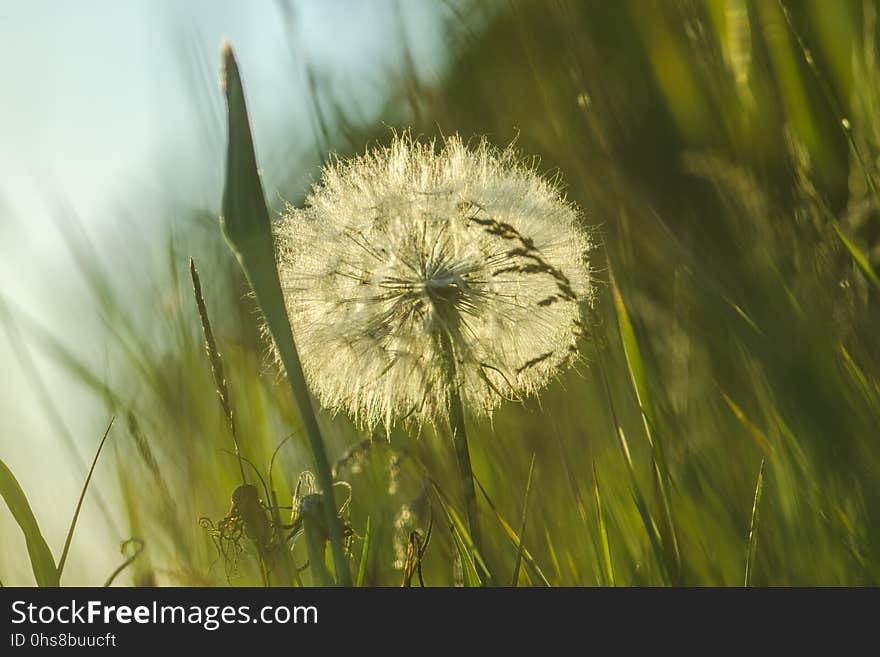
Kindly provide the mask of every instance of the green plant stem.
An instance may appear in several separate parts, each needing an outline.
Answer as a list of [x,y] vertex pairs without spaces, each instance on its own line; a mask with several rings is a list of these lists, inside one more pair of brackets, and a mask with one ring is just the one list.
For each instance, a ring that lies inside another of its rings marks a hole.
[[[278,350],[298,410],[314,461],[317,482],[326,502],[323,506],[334,562],[337,584],[344,586],[352,586],[351,577],[345,553],[342,526],[336,512],[332,474],[325,447],[296,349],[286,310],[280,303],[272,303],[272,297],[281,297],[280,286],[274,266],[274,253],[269,268],[250,268],[245,265],[245,260],[239,260],[254,291]],[[265,294],[266,290],[277,289],[277,294]]]
[[464,496],[466,521],[473,542],[478,551],[482,552],[477,512],[477,503],[475,491],[473,473],[469,451],[461,400],[457,388],[452,388],[450,394],[450,422],[452,433],[454,449]]
[[444,332],[440,338],[441,349],[445,355],[447,366],[446,376],[448,389],[447,395],[450,426],[457,465],[461,482],[465,505],[465,518],[472,542],[479,553],[483,552],[477,513],[477,502],[474,483],[474,479],[468,445],[463,406],[457,383],[456,369],[456,359],[450,336]]

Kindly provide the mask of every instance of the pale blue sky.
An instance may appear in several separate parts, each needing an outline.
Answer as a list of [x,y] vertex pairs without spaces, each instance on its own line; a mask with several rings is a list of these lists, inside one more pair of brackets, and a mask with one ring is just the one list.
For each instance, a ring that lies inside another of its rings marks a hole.
[[[383,83],[400,65],[400,41],[394,1],[304,0],[293,3],[295,22],[286,25],[277,0],[165,0],[0,0],[0,294],[23,306],[63,337],[82,331],[90,312],[75,293],[71,264],[51,218],[61,203],[73,210],[98,241],[106,228],[118,228],[120,206],[143,235],[156,219],[149,204],[151,197],[185,197],[190,204],[217,208],[222,184],[223,106],[218,84],[219,47],[223,37],[233,42],[244,78],[259,155],[264,162],[280,156],[277,143],[300,143],[302,152],[314,152],[302,63],[306,57],[333,94],[355,114],[370,119],[383,104]],[[52,548],[59,547],[83,474],[73,471],[15,361],[4,331],[0,331],[0,457],[13,469],[30,498]],[[442,4],[426,0],[399,0],[420,75],[429,81],[439,73],[443,62]],[[100,433],[101,414],[84,412],[92,400],[38,358],[52,393],[70,416],[71,430],[91,447]],[[3,570],[19,570],[18,576],[0,571],[5,584],[30,584],[24,544],[4,506],[0,511]],[[103,576],[78,559],[73,549],[70,583],[95,584]],[[102,526],[86,507],[80,535],[98,535]],[[96,545],[112,563],[115,545]],[[278,132],[302,125],[293,139]],[[267,171],[267,194],[272,194],[272,177]],[[303,171],[304,185],[312,172]]]

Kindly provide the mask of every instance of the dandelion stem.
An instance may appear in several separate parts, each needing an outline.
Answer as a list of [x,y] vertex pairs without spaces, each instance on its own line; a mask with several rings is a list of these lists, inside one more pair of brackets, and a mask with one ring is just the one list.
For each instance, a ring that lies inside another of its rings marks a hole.
[[456,359],[450,336],[444,332],[440,338],[441,348],[446,357],[448,390],[447,394],[449,409],[449,419],[456,459],[464,497],[466,521],[473,545],[479,553],[483,553],[477,514],[477,504],[472,466],[469,451],[464,416],[463,406],[457,382],[456,369]]
[[477,504],[471,462],[468,445],[461,400],[457,388],[453,387],[450,392],[450,421],[453,437],[453,443],[465,500],[465,510],[468,527],[474,545],[482,553],[482,548],[477,517]]

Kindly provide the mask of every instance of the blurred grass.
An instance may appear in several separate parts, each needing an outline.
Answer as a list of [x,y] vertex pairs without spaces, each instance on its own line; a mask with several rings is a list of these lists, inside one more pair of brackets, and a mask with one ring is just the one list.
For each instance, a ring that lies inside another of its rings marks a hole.
[[[751,585],[875,585],[880,583],[880,290],[871,274],[880,268],[880,206],[877,199],[880,116],[876,3],[864,1],[632,0],[623,3],[558,1],[448,2],[447,38],[453,61],[441,80],[423,80],[404,65],[377,124],[357,125],[315,80],[321,137],[343,154],[391,137],[387,126],[412,127],[415,134],[483,135],[540,157],[540,170],[560,177],[600,244],[591,256],[601,290],[593,328],[582,344],[583,362],[536,399],[502,408],[491,423],[469,420],[469,444],[487,521],[482,546],[496,582],[545,580],[554,585],[639,584],[742,585],[745,547]],[[198,312],[187,291],[186,256],[194,255],[210,292],[213,328],[245,457],[263,465],[282,441],[273,485],[281,504],[289,504],[301,472],[310,468],[307,444],[291,395],[267,360],[254,301],[205,210],[175,220],[164,264],[156,269],[149,295],[124,295],[125,284],[103,267],[99,251],[74,243],[108,340],[118,347],[111,386],[54,336],[19,316],[16,322],[116,414],[130,418],[128,440],[117,437],[118,474],[132,534],[145,538],[145,554],[129,571],[135,583],[226,584],[225,568],[198,517],[223,518],[240,476],[237,460],[224,452],[229,432],[205,355]],[[437,524],[421,565],[426,584],[478,583],[485,572],[471,560],[458,499],[440,498],[425,472],[442,491],[456,491],[452,445],[429,430],[416,437],[399,431],[346,453],[364,438],[343,417],[319,417],[331,460],[346,454],[335,474],[353,486],[349,515],[352,570],[364,585],[400,585],[396,553],[413,529],[425,533],[432,511]],[[260,570],[254,555],[243,554],[231,583],[259,584]],[[283,198],[300,200],[305,190],[291,182],[278,191]],[[301,538],[292,553],[298,568],[308,560]],[[588,512],[580,491],[592,490],[595,509]],[[491,518],[520,519],[520,532]],[[277,179],[298,180],[295,163]]]

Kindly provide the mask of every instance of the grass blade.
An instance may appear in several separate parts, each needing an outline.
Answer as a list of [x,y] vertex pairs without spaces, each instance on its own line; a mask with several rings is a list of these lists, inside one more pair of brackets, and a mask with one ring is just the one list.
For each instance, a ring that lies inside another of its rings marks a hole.
[[[526,528],[529,501],[536,459],[536,455],[533,451],[528,473],[519,533],[520,537],[524,536]],[[511,587],[516,587],[519,579],[519,575],[524,548],[521,542],[517,552],[514,569],[511,582]]]
[[757,527],[759,518],[761,498],[762,499],[765,468],[765,459],[762,459],[757,479],[749,529],[747,555],[745,567],[744,586],[747,587],[751,586],[757,543]]
[[223,83],[228,113],[228,141],[226,170],[220,223],[227,242],[254,292],[285,369],[288,381],[299,411],[315,464],[317,482],[328,503],[323,505],[338,585],[351,586],[351,576],[344,546],[342,526],[335,512],[333,481],[327,454],[300,362],[285,305],[275,261],[275,248],[270,219],[257,167],[254,147],[239,69],[229,43],[223,46]]
[[562,577],[561,569],[554,544],[548,528],[545,526],[545,538],[551,563],[554,569],[557,584],[561,583]]
[[[612,293],[627,366],[640,408],[646,421],[655,424],[655,418],[653,408],[648,393],[644,366],[632,323],[615,278],[612,272],[610,276]],[[650,427],[646,425],[646,430],[650,437]]]
[[671,573],[663,547],[662,539],[657,525],[646,502],[637,477],[626,437],[619,421],[601,350],[596,349],[596,361],[604,389],[617,443],[628,472],[633,499],[647,533],[655,559],[660,568],[664,583],[671,583]]
[[726,393],[722,391],[722,396],[725,402],[739,422],[745,427],[765,458],[773,458],[773,449],[771,444],[765,433],[747,417],[745,413]]
[[[562,466],[568,480],[570,489],[572,493],[581,523],[594,549],[596,561],[600,563],[603,561],[601,541],[597,541],[595,534],[589,531],[586,507],[578,487],[577,482],[566,458],[564,447],[561,439],[558,430],[553,432],[556,436]],[[599,574],[601,578],[598,583],[603,586],[607,586],[614,585],[608,579],[606,569],[600,567]]]
[[549,582],[529,551],[523,544],[521,538],[500,513],[479,480],[475,478],[478,487],[496,518],[504,530],[508,538],[541,582],[546,586],[550,586]]
[[662,537],[666,551],[669,555],[671,573],[677,582],[681,569],[681,559],[677,534],[673,519],[672,508],[669,492],[669,476],[661,440],[651,429],[657,426],[657,420],[648,390],[647,381],[643,362],[633,326],[609,262],[609,271],[611,286],[625,357],[631,380],[641,412],[646,436],[651,448],[653,469],[656,485],[661,497],[665,533]]
[[665,580],[669,582],[670,574],[662,544],[662,538],[656,522],[651,514],[638,482],[627,440],[622,428],[618,425],[616,431],[619,445],[623,455],[629,473],[634,501],[641,518],[648,534],[655,557],[662,571]]
[[365,579],[367,563],[371,539],[371,517],[368,515],[366,525],[364,539],[359,567],[355,585],[358,587],[363,587]]
[[880,416],[880,386],[875,378],[869,377],[866,373],[856,362],[841,341],[838,346],[842,357],[844,366],[851,379],[855,382],[870,405],[878,416]]
[[595,462],[593,462],[594,495],[596,506],[598,529],[599,527],[600,551],[601,556],[600,561],[603,572],[603,576],[608,585],[615,586],[615,581],[613,565],[604,510],[598,476]]
[[880,289],[880,278],[871,266],[866,256],[849,240],[835,223],[833,226],[835,231],[843,244],[850,254],[858,266],[874,286]]
[[470,550],[468,550],[456,525],[453,523],[450,527],[462,567],[464,586],[471,588],[477,588],[482,586],[482,582],[479,577]]
[[59,583],[62,575],[71,543],[85,496],[95,469],[97,462],[115,420],[114,416],[110,421],[97,449],[85,481],[73,515],[59,563],[57,569],[57,579]]
[[42,534],[25,494],[13,474],[4,462],[0,459],[0,494],[4,499],[14,518],[24,534],[33,572],[38,586],[45,587],[54,587],[59,585],[59,578],[52,553]]
[[[455,510],[449,503],[445,495],[433,480],[429,480],[435,492],[441,507],[453,532],[456,546],[460,544],[465,553],[461,553],[463,570],[467,571],[466,563],[471,565],[478,580],[481,580],[476,570],[477,563],[489,579],[491,575],[487,566],[461,518]],[[475,480],[479,486],[479,481]]]

